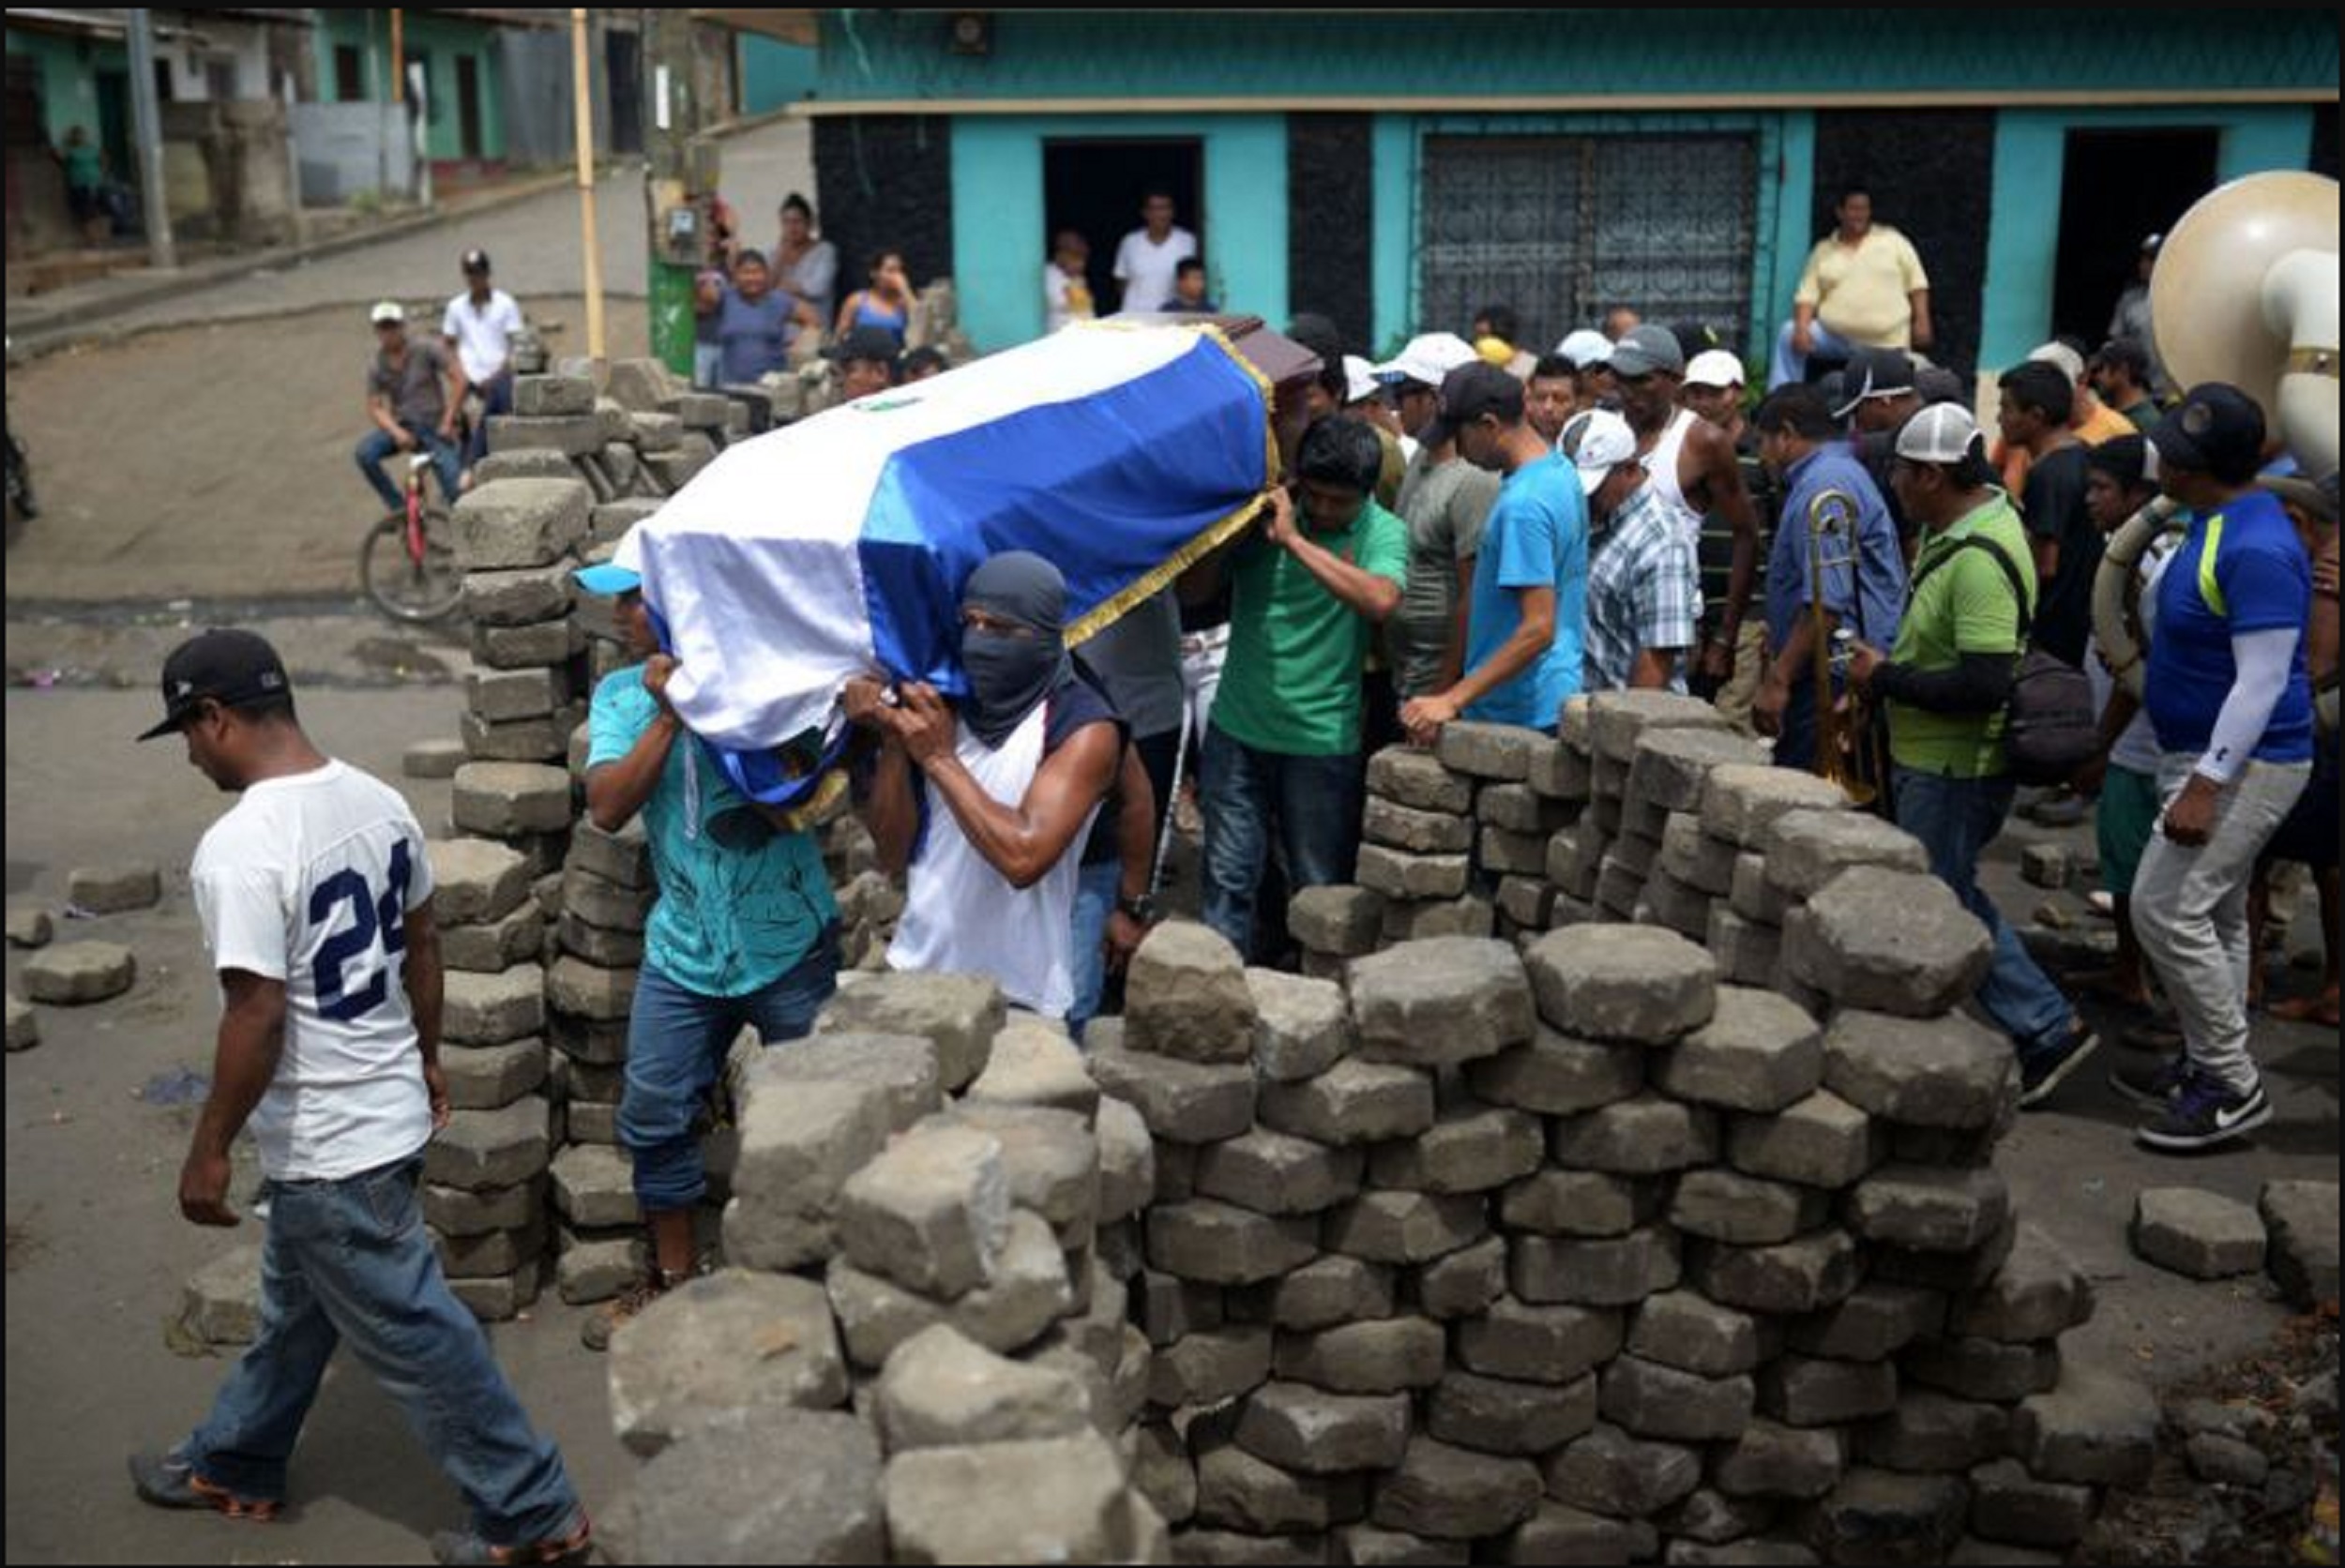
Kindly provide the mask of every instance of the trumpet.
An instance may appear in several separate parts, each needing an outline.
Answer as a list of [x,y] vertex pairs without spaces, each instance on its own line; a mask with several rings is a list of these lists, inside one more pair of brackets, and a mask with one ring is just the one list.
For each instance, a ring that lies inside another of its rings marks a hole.
[[1838,785],[1859,806],[1871,806],[1881,798],[1889,776],[1888,759],[1862,696],[1850,690],[1843,708],[1834,676],[1845,673],[1855,637],[1849,627],[1834,627],[1827,605],[1826,572],[1846,568],[1853,588],[1862,565],[1857,539],[1858,505],[1847,491],[1826,489],[1811,500],[1806,514],[1810,612],[1814,636],[1811,659],[1816,727],[1815,772]]

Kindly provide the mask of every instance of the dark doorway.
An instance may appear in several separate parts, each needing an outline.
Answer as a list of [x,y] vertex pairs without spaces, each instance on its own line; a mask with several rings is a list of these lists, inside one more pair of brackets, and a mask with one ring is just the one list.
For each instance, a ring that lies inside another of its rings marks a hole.
[[2220,132],[2209,127],[2139,130],[2072,130],[2066,138],[2057,265],[2052,308],[2054,335],[2071,335],[2095,347],[2105,338],[2118,296],[2136,278],[2141,242],[2149,234],[2167,232],[2191,204],[2216,185]]
[[136,165],[131,127],[130,97],[128,71],[101,70],[96,74],[98,111],[97,133],[107,158],[113,179],[127,184],[133,183]]
[[461,156],[467,159],[479,159],[482,156],[481,108],[478,60],[472,55],[459,55],[456,60],[457,90]]
[[1036,269],[1048,258],[1051,236],[1067,228],[1078,231],[1090,242],[1088,280],[1103,314],[1120,304],[1121,292],[1112,276],[1116,249],[1124,235],[1140,227],[1142,200],[1150,190],[1167,190],[1174,200],[1175,223],[1195,234],[1211,279],[1218,271],[1203,209],[1203,143],[1196,139],[1055,140],[1045,143],[1044,164],[1046,234],[1034,236]]
[[613,31],[606,35],[605,64],[610,107],[610,151],[614,155],[633,155],[642,153],[642,69],[639,35],[629,32]]

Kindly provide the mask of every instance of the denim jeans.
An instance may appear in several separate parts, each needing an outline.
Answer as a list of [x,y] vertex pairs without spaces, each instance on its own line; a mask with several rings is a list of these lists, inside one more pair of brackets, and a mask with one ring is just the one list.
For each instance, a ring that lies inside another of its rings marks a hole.
[[641,971],[631,1007],[626,1078],[618,1121],[619,1142],[632,1154],[634,1191],[645,1211],[688,1210],[705,1193],[705,1170],[694,1123],[700,1104],[719,1075],[731,1044],[744,1026],[754,1026],[767,1047],[808,1034],[820,1009],[836,989],[839,932],[827,928],[797,965],[761,990],[735,997],[709,997],[682,987],[647,962]]
[[1354,875],[1360,826],[1361,766],[1356,751],[1331,756],[1295,756],[1255,750],[1214,726],[1207,729],[1200,775],[1200,800],[1203,817],[1204,922],[1248,955],[1255,920],[1255,900],[1275,829],[1285,856],[1291,891],[1346,882]]
[[1951,887],[1960,902],[1987,927],[1993,942],[1992,965],[1975,998],[1995,1024],[2013,1039],[2022,1061],[2060,1044],[2076,1015],[2076,1009],[2036,963],[1975,882],[1979,857],[2004,827],[2017,790],[2010,776],[1970,779],[1941,776],[1900,766],[1892,770],[1896,822],[1924,843],[1933,873]]
[[560,1535],[574,1523],[581,1507],[555,1445],[534,1430],[496,1363],[480,1325],[447,1288],[421,1212],[417,1189],[421,1159],[410,1158],[342,1180],[270,1182],[262,1274],[261,1328],[182,1450],[202,1478],[246,1497],[283,1500],[288,1462],[329,1361],[344,1339],[395,1403],[471,1507],[475,1530],[491,1544],[509,1545]]
[[[404,504],[403,489],[386,475],[379,465],[401,449],[389,434],[378,428],[370,430],[357,444],[354,455],[359,470],[382,499],[386,511],[402,511]],[[452,505],[458,496],[462,457],[456,444],[442,437],[435,427],[408,422],[401,427],[417,439],[420,450],[430,456],[438,477],[444,501]]]
[[509,415],[513,412],[514,373],[509,368],[477,386],[483,400],[480,416],[473,423],[462,459],[462,468],[469,469],[476,467],[488,451],[488,421],[490,417]]
[[[1809,355],[1798,353],[1793,346],[1793,324],[1787,320],[1779,329],[1771,356],[1768,387],[1770,391],[1788,384],[1802,382],[1806,377]],[[1812,354],[1846,360],[1853,354],[1854,347],[1817,321],[1812,325]]]
[[1067,1016],[1067,1023],[1079,1043],[1088,1021],[1098,1014],[1105,990],[1106,972],[1105,944],[1108,923],[1117,904],[1121,873],[1120,861],[1109,860],[1083,866],[1080,871],[1072,914],[1074,998]]

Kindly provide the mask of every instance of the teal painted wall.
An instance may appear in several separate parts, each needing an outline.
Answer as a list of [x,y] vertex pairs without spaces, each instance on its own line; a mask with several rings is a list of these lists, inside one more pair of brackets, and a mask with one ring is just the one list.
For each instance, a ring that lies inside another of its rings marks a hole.
[[2128,110],[2006,110],[1997,117],[1992,221],[1989,240],[1979,364],[1982,372],[2010,367],[2050,334],[2063,192],[2065,134],[2069,129],[2178,126],[2216,128],[2221,131],[2217,173],[2222,182],[2267,169],[2304,169],[2310,152],[2314,110],[2292,107],[2239,108],[2213,107]]
[[991,51],[976,57],[951,52],[948,11],[824,10],[819,88],[824,98],[1255,98],[1278,104],[1300,95],[1340,93],[1399,100],[1464,95],[1805,93],[1823,87],[1891,93],[1936,88],[2006,91],[2139,88],[2335,87],[2338,75],[2338,33],[2319,12],[2245,8],[2106,10],[2048,8],[1986,18],[1966,8],[1848,8],[1827,13],[1657,8],[1628,11],[1249,12],[1239,18],[1176,13],[993,11]]
[[[480,104],[480,156],[487,160],[502,159],[506,152],[501,67],[492,26],[409,9],[405,14],[402,44],[411,61],[419,53],[427,59],[431,116],[427,143],[431,159],[453,160],[463,157],[457,102],[457,56],[471,55],[477,61]],[[378,101],[387,96],[388,21],[378,11],[320,10],[314,41],[320,98],[336,102],[335,46],[356,46],[364,56],[363,98]]]
[[[100,132],[96,78],[100,70],[128,71],[127,49],[119,42],[77,39],[26,29],[8,31],[6,44],[8,54],[32,59],[38,72],[43,121],[51,144],[62,148],[68,131],[78,123],[94,140]],[[116,169],[117,177],[129,178],[129,171]]]
[[1202,142],[1210,285],[1229,310],[1254,313],[1281,325],[1288,317],[1286,126],[1282,115],[1214,115],[1208,119],[1142,115],[961,116],[952,123],[951,167],[955,220],[954,270],[963,327],[980,352],[999,350],[1039,336],[1045,322],[1040,279],[1047,246],[1043,178],[1044,139],[1097,136],[1199,136]]
[[801,101],[814,91],[817,79],[817,53],[813,48],[792,45],[757,34],[739,34],[742,113],[760,114]]

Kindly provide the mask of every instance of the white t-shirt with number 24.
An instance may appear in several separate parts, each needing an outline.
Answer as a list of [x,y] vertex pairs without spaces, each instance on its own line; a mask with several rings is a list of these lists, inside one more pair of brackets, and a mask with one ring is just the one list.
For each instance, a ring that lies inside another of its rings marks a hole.
[[402,797],[379,780],[337,760],[308,773],[260,781],[203,837],[191,867],[192,889],[215,971],[242,970],[284,982],[288,993],[283,1045],[276,1074],[250,1122],[267,1176],[280,1180],[338,1180],[410,1157],[429,1140],[432,1128],[414,1017],[402,976],[406,914],[430,900],[433,885],[421,829]]

